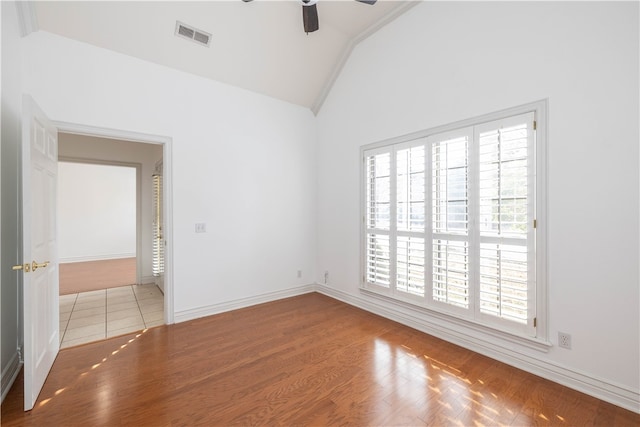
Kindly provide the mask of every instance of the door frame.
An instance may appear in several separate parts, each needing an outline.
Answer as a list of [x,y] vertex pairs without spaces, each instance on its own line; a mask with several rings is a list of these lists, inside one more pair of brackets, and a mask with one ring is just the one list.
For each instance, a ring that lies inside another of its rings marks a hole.
[[164,251],[164,316],[165,324],[174,324],[174,318],[173,255],[173,210],[172,187],[172,137],[130,131],[113,129],[59,121],[52,121],[60,133],[106,138],[141,143],[162,145],[163,149],[163,210],[164,216],[163,221],[165,246]]

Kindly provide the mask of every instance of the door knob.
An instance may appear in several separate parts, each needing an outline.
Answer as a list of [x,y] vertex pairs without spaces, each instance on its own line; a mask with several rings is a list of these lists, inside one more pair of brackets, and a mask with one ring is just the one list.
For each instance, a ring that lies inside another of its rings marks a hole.
[[26,263],[24,264],[16,265],[12,266],[12,270],[15,271],[22,270],[26,273],[30,272],[31,268],[30,264]]
[[34,260],[32,263],[31,267],[32,271],[36,271],[38,267],[39,268],[45,268],[48,266],[49,262],[50,261],[46,261],[43,263],[39,264]]

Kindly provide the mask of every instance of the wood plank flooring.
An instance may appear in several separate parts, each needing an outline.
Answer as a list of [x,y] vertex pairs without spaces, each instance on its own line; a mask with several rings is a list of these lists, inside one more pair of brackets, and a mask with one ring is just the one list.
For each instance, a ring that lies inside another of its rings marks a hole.
[[543,379],[316,293],[312,293],[178,324],[149,329],[137,334],[115,338],[61,351],[34,409],[28,413],[22,412],[22,381],[17,381],[2,406],[2,426],[54,426],[280,425],[291,426],[355,425],[360,426],[428,425],[489,425],[640,426],[639,415]]
[[91,291],[136,284],[136,257],[131,258],[127,258],[67,263],[63,263],[59,264],[60,271],[59,276],[60,295],[64,295]]

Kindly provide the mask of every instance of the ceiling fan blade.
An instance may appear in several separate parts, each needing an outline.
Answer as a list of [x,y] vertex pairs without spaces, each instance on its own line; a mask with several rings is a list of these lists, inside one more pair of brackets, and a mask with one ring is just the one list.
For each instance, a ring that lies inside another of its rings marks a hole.
[[308,6],[303,5],[302,8],[304,30],[307,34],[311,32],[317,31],[319,29],[319,25],[317,9],[316,4]]
[[[371,5],[375,4],[377,0],[356,0],[356,1],[370,5]],[[249,0],[244,0],[247,1],[251,1]]]

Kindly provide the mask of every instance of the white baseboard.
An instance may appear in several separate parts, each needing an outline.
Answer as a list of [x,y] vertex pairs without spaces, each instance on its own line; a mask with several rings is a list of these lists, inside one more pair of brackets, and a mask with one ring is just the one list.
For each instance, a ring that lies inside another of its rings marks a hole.
[[59,261],[60,264],[67,263],[82,262],[107,260],[127,258],[135,258],[137,253],[133,253],[121,253],[117,254],[95,255],[70,257],[60,258]]
[[176,312],[174,316],[175,323],[178,323],[195,319],[255,305],[295,296],[307,293],[314,292],[316,286],[312,284],[301,286],[254,296],[217,304]]
[[142,276],[139,284],[147,284],[156,283],[156,277],[152,276]]
[[4,401],[4,399],[8,393],[15,381],[21,369],[22,365],[18,352],[15,352],[11,359],[7,365],[2,371],[1,376],[1,384],[0,388],[1,392],[0,397],[0,403]]
[[346,303],[397,322],[507,364],[613,404],[640,414],[640,391],[586,374],[556,363],[533,357],[523,352],[519,352],[515,346],[508,348],[486,340],[482,340],[458,327],[452,327],[448,330],[440,324],[435,326],[422,316],[418,317],[401,310],[394,308],[392,304],[381,305],[372,300],[352,295],[321,284],[317,284],[314,289],[318,292]]

